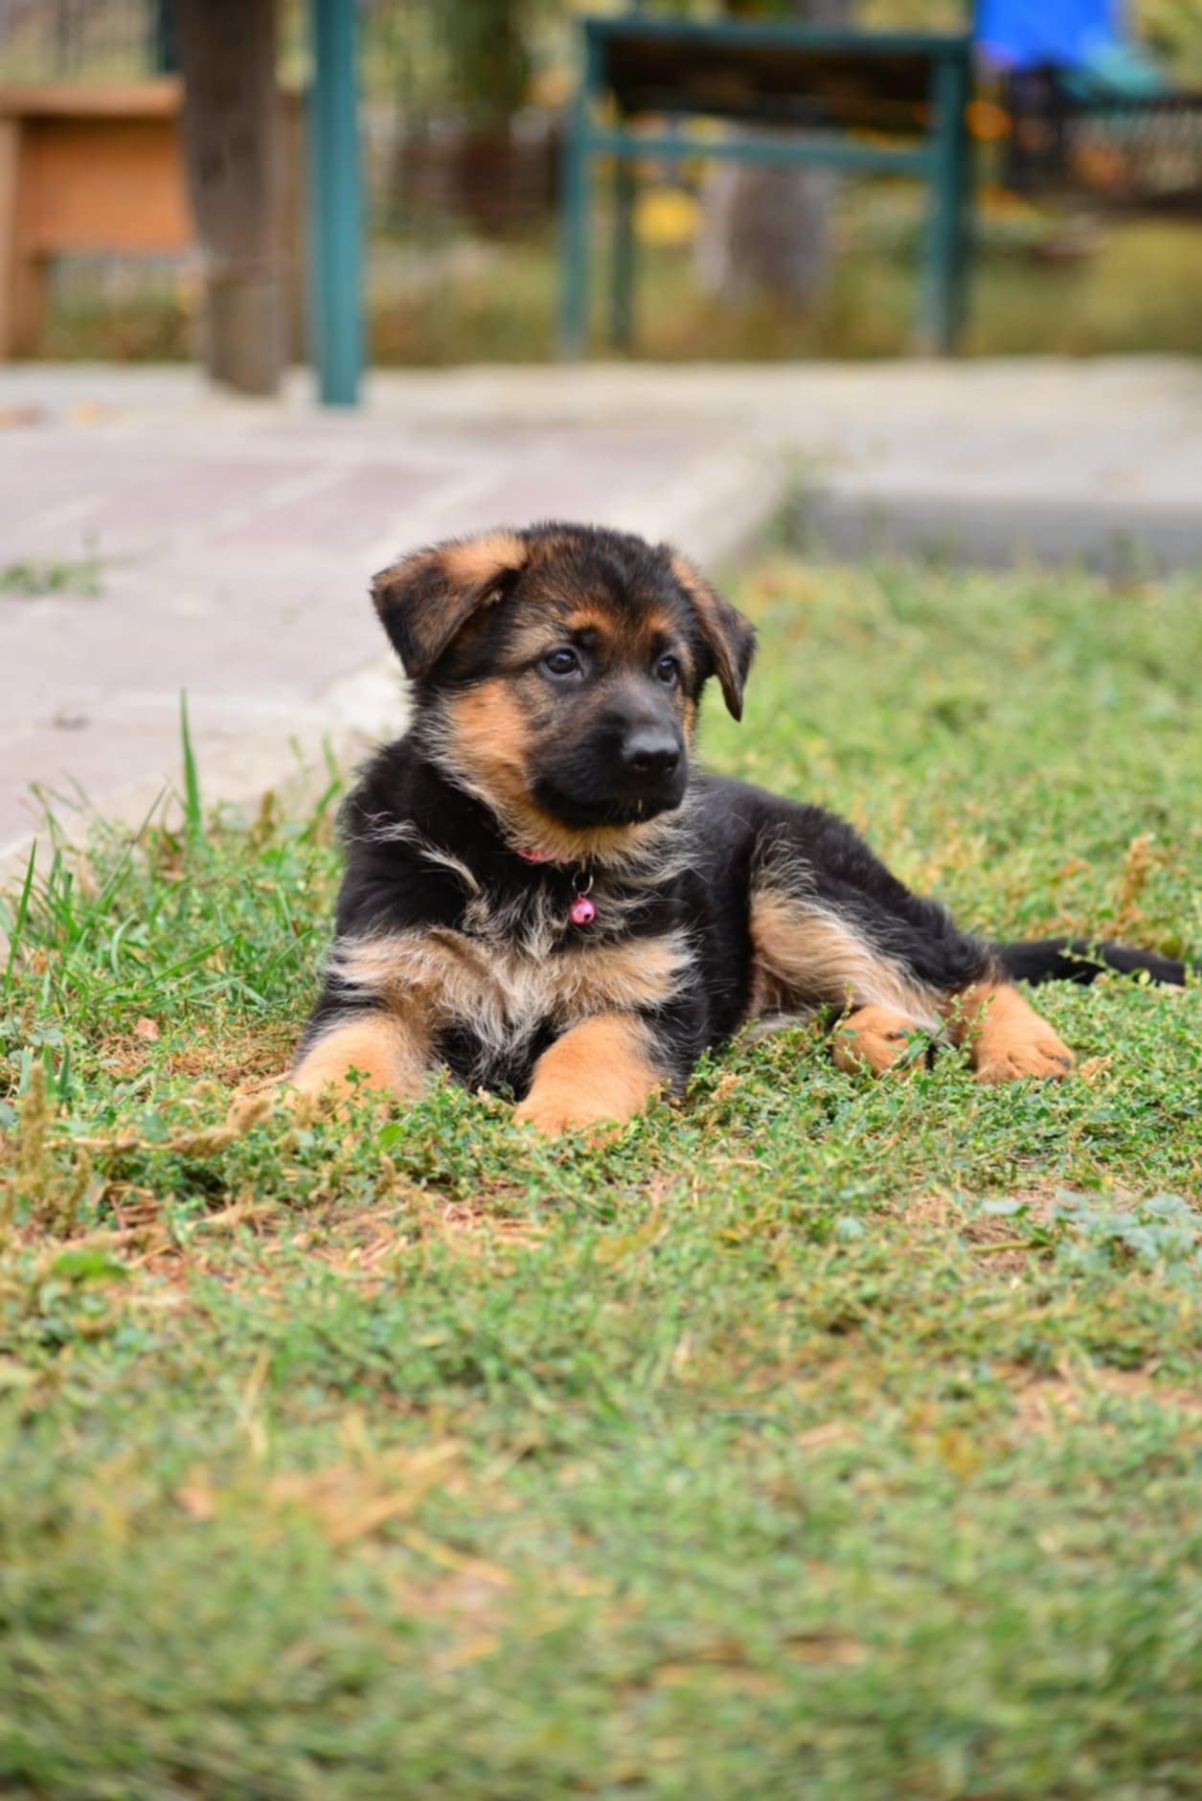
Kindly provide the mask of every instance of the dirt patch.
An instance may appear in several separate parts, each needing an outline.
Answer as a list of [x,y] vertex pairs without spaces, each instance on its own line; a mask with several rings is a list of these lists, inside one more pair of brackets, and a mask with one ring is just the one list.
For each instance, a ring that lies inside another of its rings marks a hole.
[[1179,1411],[1202,1424],[1202,1383],[1196,1389],[1159,1380],[1153,1369],[1123,1370],[1092,1364],[1075,1371],[1062,1371],[1050,1376],[1037,1376],[1018,1368],[1002,1373],[1011,1382],[1017,1422],[1022,1434],[1051,1433],[1095,1414],[1100,1398],[1151,1403],[1161,1409]]
[[295,1047],[296,1027],[290,1022],[276,1019],[263,1021],[240,1031],[223,1030],[212,1038],[202,1037],[190,1044],[161,1048],[160,1023],[148,1018],[138,1020],[130,1031],[107,1036],[99,1045],[99,1053],[110,1073],[127,1080],[151,1066],[164,1074],[214,1082],[227,1089],[286,1070]]

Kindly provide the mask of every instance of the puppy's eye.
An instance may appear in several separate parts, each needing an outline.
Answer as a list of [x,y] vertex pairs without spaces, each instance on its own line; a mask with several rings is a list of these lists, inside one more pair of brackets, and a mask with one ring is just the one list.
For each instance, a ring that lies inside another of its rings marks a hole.
[[577,673],[581,667],[580,661],[575,651],[565,647],[550,650],[543,659],[543,667],[552,676],[563,677]]
[[680,673],[680,666],[676,657],[669,655],[664,655],[655,666],[654,673],[657,679],[666,685],[671,686],[675,685],[679,679]]

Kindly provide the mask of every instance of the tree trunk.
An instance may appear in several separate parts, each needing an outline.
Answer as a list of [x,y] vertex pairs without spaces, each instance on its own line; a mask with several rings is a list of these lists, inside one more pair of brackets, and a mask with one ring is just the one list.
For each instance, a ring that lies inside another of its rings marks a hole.
[[[830,265],[832,205],[839,181],[830,171],[780,166],[756,166],[716,162],[704,185],[702,223],[696,246],[696,269],[700,286],[714,298],[736,303],[766,292],[809,310],[822,298]],[[798,22],[832,26],[848,23],[851,0],[792,0]]]
[[184,87],[182,134],[188,186],[201,244],[205,290],[200,353],[210,378],[248,394],[269,395],[277,391],[286,360],[282,115],[276,75],[275,0],[176,0],[176,34]]

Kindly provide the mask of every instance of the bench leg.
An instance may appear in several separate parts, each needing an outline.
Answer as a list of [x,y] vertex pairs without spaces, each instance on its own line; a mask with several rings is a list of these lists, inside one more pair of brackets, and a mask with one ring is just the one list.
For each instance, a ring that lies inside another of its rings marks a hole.
[[935,133],[932,150],[931,215],[919,337],[922,350],[947,355],[954,350],[960,325],[968,250],[966,220],[969,185],[969,157],[965,119],[968,92],[968,68],[964,60],[945,58],[937,65],[934,84]]
[[569,359],[580,359],[587,350],[589,307],[589,224],[588,213],[589,165],[582,102],[578,101],[568,122],[563,154],[563,188],[561,204],[560,294],[559,338],[561,355]]
[[635,268],[635,233],[634,229],[635,169],[631,161],[619,157],[615,167],[614,221],[611,279],[611,302],[610,333],[612,346],[625,352],[631,351],[633,340],[633,287]]

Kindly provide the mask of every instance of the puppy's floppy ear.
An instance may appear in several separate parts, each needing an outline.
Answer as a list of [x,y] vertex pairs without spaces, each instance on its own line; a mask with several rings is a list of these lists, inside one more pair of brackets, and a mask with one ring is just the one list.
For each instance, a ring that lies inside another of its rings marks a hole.
[[755,632],[749,621],[723,598],[680,553],[673,552],[670,559],[673,573],[690,600],[710,651],[728,711],[738,721],[742,716],[744,687],[755,650]]
[[449,541],[414,553],[374,576],[371,590],[378,615],[408,675],[420,679],[428,675],[461,628],[479,608],[498,599],[506,578],[521,569],[530,553],[526,541],[514,531],[496,530],[470,539]]

